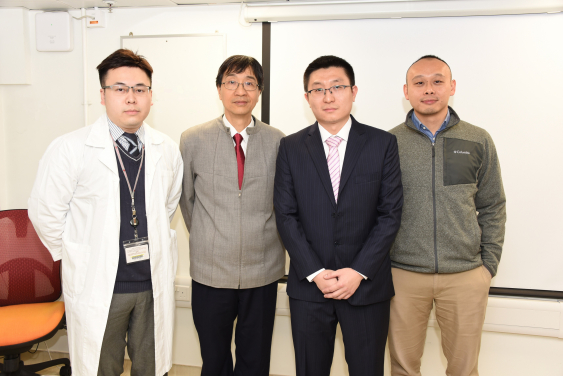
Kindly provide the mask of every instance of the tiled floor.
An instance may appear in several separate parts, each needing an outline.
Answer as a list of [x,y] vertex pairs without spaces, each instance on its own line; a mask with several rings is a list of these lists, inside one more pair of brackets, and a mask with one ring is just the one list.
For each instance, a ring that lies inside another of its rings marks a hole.
[[[24,361],[24,364],[31,364],[38,363],[50,360],[49,355],[46,351],[37,351],[36,353],[32,354],[28,352],[22,354],[20,359]],[[59,375],[59,370],[61,366],[54,366],[38,373],[44,375]],[[51,352],[52,359],[66,358],[68,354]],[[0,362],[4,363],[3,362],[3,358]]]
[[[197,367],[193,367],[174,365],[168,375],[171,376],[200,376],[201,372],[201,369]],[[49,355],[46,351],[39,351],[34,354],[28,353],[22,354],[21,359],[26,364],[38,363],[50,360]],[[55,366],[39,372],[40,375],[58,376],[59,372],[60,366]],[[123,376],[130,376],[131,361],[125,359]],[[69,357],[67,353],[61,353],[51,352],[51,357],[54,359]],[[4,362],[0,359],[0,363]]]
[[[171,376],[200,376],[202,368],[177,365],[174,365],[168,375]],[[38,351],[34,354],[28,353],[22,354],[21,359],[26,364],[30,364],[42,362],[50,360],[49,355],[46,351]],[[41,375],[47,375],[58,376],[59,372],[60,366],[54,366],[38,373]],[[125,359],[124,368],[124,372],[121,376],[130,376],[131,361]],[[51,357],[55,359],[68,357],[68,354],[64,353],[51,352]],[[4,362],[0,359],[0,363]]]

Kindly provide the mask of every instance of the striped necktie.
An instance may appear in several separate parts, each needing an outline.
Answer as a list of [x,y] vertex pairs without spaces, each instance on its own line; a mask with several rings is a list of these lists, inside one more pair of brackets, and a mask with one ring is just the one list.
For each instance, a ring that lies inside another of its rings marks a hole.
[[136,158],[140,156],[141,152],[141,146],[136,134],[123,133],[123,135],[119,138],[120,143],[129,154],[131,157]]
[[328,152],[327,162],[335,200],[337,203],[338,198],[340,179],[340,160],[339,156],[338,147],[343,139],[337,136],[331,136],[325,141],[329,147],[329,154]]

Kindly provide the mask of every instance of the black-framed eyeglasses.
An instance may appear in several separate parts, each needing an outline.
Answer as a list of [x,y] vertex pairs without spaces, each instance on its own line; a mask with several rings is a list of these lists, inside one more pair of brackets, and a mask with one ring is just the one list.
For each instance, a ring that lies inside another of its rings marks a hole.
[[351,85],[336,85],[331,87],[324,89],[326,88],[316,88],[305,92],[308,94],[310,94],[315,97],[322,97],[325,95],[326,91],[330,91],[331,94],[336,95],[342,94],[345,90],[346,88],[351,87],[353,86]]
[[109,89],[114,93],[118,95],[125,95],[130,91],[128,90],[133,89],[133,94],[141,96],[146,95],[151,90],[151,86],[142,85],[130,86],[118,84],[114,85],[104,86],[101,87],[104,89]]
[[251,81],[242,82],[238,82],[233,80],[229,80],[221,83],[225,86],[226,90],[236,90],[242,83],[242,87],[247,91],[253,91],[257,90],[260,86],[255,82]]

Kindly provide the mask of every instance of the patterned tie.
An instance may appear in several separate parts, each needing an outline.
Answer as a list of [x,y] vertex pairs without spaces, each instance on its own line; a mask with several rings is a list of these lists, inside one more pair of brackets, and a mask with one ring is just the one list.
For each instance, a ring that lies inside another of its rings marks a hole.
[[235,148],[237,160],[238,173],[239,191],[242,187],[244,173],[244,169],[245,157],[244,152],[241,146],[241,141],[242,143],[243,138],[241,134],[237,133],[233,137],[236,143]]
[[340,180],[340,162],[338,148],[343,139],[337,136],[331,136],[325,141],[329,147],[329,151],[327,159],[328,167],[332,185],[336,203],[338,200],[338,196]]
[[119,140],[121,144],[128,152],[133,158],[137,158],[141,153],[139,142],[136,135],[135,134],[123,133]]

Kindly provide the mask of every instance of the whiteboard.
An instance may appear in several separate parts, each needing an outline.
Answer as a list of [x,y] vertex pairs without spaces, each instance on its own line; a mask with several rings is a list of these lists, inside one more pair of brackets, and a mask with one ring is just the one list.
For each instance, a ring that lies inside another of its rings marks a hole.
[[314,118],[303,96],[303,73],[309,62],[322,55],[332,54],[345,58],[354,68],[359,91],[352,112],[358,121],[386,130],[403,122],[411,106],[403,97],[406,69],[420,56],[433,53],[446,60],[452,68],[458,91],[449,102],[462,119],[488,130],[495,142],[500,160],[507,199],[507,224],[505,244],[497,277],[493,279],[492,286],[514,288],[563,291],[563,194],[563,168],[560,161],[563,148],[563,50],[560,45],[563,34],[563,13],[532,15],[506,16],[294,22],[273,22],[271,41],[271,124],[289,135],[313,123]]

